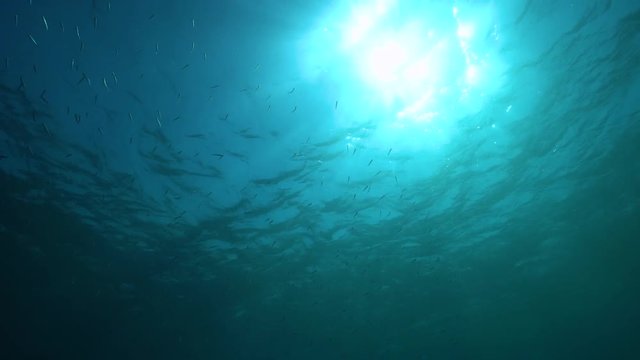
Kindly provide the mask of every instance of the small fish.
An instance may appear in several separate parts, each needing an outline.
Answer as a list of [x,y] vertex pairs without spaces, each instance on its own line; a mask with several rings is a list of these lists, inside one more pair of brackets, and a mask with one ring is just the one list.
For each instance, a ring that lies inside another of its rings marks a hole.
[[162,125],[159,118],[156,117],[156,121],[157,121],[159,127],[160,127],[161,129]]
[[83,71],[81,79],[78,81],[76,85],[80,85],[82,82],[87,81],[88,83],[88,78],[84,72]]
[[1,154],[0,155],[0,160],[8,158],[8,156]]
[[192,19],[192,28],[195,28],[195,19]]
[[211,89],[215,89],[220,87],[221,86],[217,84],[215,85],[210,86]]
[[193,40],[192,45],[191,51],[194,51],[195,47],[195,43]]
[[62,33],[66,32],[65,31],[64,23],[61,20],[59,23],[60,28]]
[[337,110],[338,104],[338,100],[335,101],[334,110]]
[[184,70],[188,69],[190,66],[190,64],[186,64],[180,69]]
[[355,155],[356,151],[357,151],[357,149],[355,146],[352,153],[352,155]]
[[291,94],[295,91],[295,87],[291,89],[288,93]]
[[144,103],[140,97],[139,97],[134,93],[130,91],[127,91],[128,94],[138,103],[142,105],[144,105]]
[[371,159],[368,164],[367,166],[370,166],[372,164],[373,160],[374,159]]
[[387,156],[389,156],[392,150],[392,149],[391,147],[388,151]]
[[74,113],[74,119],[77,124],[79,124],[81,120],[81,115],[76,113],[75,115]]
[[116,87],[118,84],[118,78],[115,73],[116,72],[112,72],[112,76],[114,80]]
[[29,37],[33,43],[37,46],[38,46],[38,43],[37,42],[31,34],[28,34]]
[[44,23],[46,31],[50,30],[49,29],[48,23],[45,16],[42,16],[42,19]]
[[42,124],[44,129],[47,134],[47,135],[51,136],[51,134],[46,124],[46,123],[43,122]]
[[98,25],[98,18],[97,16],[93,16],[93,20],[94,30],[96,30]]
[[219,158],[220,159],[221,159],[225,156],[223,155],[225,154],[215,153],[211,155],[214,156],[215,156]]
[[398,180],[396,175],[395,177],[394,175],[396,184],[398,184]]
[[152,20],[155,16],[155,14],[151,14],[148,18],[148,20]]
[[46,90],[43,90],[40,95],[40,98],[43,102],[48,104],[48,101],[45,96],[46,92]]
[[105,77],[103,77],[103,84],[106,89],[106,90],[110,90],[109,88]]
[[35,74],[36,73],[39,71],[37,71],[37,67],[34,63],[32,66],[32,68]]
[[18,27],[19,21],[19,15],[17,14],[15,14],[15,27]]
[[293,110],[290,112],[292,113],[296,112],[297,108],[297,106],[294,106]]
[[81,53],[84,49],[84,42],[82,41],[80,41],[80,51]]
[[348,179],[347,184],[351,183],[350,182],[350,176],[348,176]]
[[20,90],[24,90],[25,89],[25,85],[22,77],[21,75],[19,78],[20,79],[20,83],[18,88],[19,92]]
[[207,57],[207,53],[205,52],[203,52],[203,59],[206,63]]
[[181,117],[182,116],[177,116],[173,118],[172,121],[176,121],[180,119]]
[[76,66],[76,62],[75,58],[72,58],[71,63],[71,69],[73,70]]
[[76,29],[76,33],[78,40],[81,40],[80,36],[79,27],[77,26],[74,28]]
[[111,11],[111,3],[109,0],[108,5],[108,11]]
[[133,122],[133,117],[130,111],[128,114],[128,115],[131,122]]
[[155,48],[155,54],[158,55],[159,51],[159,45],[156,41]]
[[104,135],[103,131],[101,127],[98,127],[98,130],[101,135]]

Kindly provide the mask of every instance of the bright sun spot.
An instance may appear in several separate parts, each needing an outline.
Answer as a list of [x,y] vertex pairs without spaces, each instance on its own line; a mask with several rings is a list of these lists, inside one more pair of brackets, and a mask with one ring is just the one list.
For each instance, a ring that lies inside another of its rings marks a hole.
[[408,60],[409,56],[407,48],[395,38],[392,37],[381,41],[377,44],[373,45],[365,56],[363,69],[367,78],[373,81],[374,84],[379,84],[385,86],[390,83],[398,80],[399,71],[405,64]]
[[[351,91],[366,92],[369,99],[379,99],[373,106],[382,106],[385,113],[395,114],[391,119],[385,117],[384,121],[396,129],[419,125],[424,132],[439,126],[440,133],[445,123],[479,111],[487,96],[500,86],[502,67],[497,54],[499,36],[491,5],[484,4],[468,4],[451,7],[444,2],[374,0],[362,2],[356,5],[343,5],[336,8],[331,26],[326,27],[326,19],[321,27],[324,33],[333,33],[329,29],[337,29],[333,52],[341,59],[338,63],[340,74],[350,68],[363,83],[360,91],[351,83],[343,85]],[[315,53],[319,59],[326,59],[330,52],[325,48]]]

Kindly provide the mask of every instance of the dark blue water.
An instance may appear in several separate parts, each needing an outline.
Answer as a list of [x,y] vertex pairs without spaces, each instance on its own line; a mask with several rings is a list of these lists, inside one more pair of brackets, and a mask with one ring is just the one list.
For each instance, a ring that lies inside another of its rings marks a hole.
[[7,0],[0,7],[0,170],[0,338],[5,359],[638,359],[640,350],[640,3],[629,1],[441,1],[239,1]]

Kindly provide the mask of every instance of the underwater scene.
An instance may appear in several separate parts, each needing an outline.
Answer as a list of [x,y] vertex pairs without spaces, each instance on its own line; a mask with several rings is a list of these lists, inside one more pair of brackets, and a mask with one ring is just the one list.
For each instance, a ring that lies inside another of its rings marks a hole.
[[631,0],[208,0],[4,0],[0,5],[0,277],[1,285],[0,346],[5,359],[640,359],[640,2]]

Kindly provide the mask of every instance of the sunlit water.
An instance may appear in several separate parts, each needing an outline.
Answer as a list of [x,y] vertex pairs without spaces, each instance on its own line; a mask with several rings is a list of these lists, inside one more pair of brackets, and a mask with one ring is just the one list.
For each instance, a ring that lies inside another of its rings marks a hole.
[[601,1],[575,2],[412,1],[292,2],[260,1],[75,1],[14,0],[2,4],[0,55],[0,223],[2,279],[8,299],[1,322],[3,344],[12,358],[355,359],[637,358],[638,351],[638,256],[640,189],[640,7],[632,2]]

